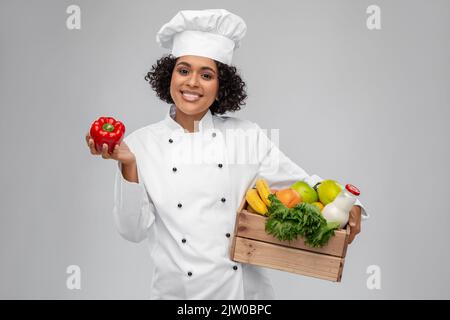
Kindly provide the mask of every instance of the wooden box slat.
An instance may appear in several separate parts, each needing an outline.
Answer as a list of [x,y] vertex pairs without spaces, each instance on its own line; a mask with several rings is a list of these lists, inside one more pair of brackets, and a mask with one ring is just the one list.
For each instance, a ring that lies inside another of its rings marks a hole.
[[296,249],[244,238],[236,237],[236,249],[234,253],[234,260],[238,262],[251,264],[280,270],[333,281],[340,281],[342,273],[344,259],[322,254]]
[[339,257],[345,257],[345,251],[347,240],[347,234],[346,230],[339,230],[335,231],[335,235],[331,238],[327,245],[320,248],[314,248],[305,244],[304,239],[300,237],[292,241],[281,241],[269,234],[265,230],[265,226],[267,218],[261,215],[249,212],[247,210],[243,209],[236,219],[238,219],[237,224],[238,226],[236,235],[240,237],[248,238],[295,248],[297,248],[320,253],[327,254]]

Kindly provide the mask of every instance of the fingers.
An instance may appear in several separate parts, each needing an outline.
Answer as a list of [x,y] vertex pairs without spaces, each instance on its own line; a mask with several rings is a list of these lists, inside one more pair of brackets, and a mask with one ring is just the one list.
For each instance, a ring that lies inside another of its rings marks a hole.
[[351,244],[355,238],[356,236],[359,232],[356,226],[352,226],[349,222],[350,228],[350,232],[348,240],[348,244]]
[[110,159],[118,160],[119,152],[119,146],[120,145],[116,144],[113,149],[111,154],[109,154]]
[[351,244],[356,236],[356,233],[352,232],[350,232],[349,238],[348,240],[348,244]]
[[350,227],[350,233],[348,241],[349,244],[352,243],[357,234],[359,234],[361,229],[361,216],[360,212],[357,207],[353,207],[350,212],[349,220],[348,223]]
[[357,234],[360,233],[361,227],[361,221],[359,217],[357,216],[351,215],[349,219],[348,223],[351,229],[351,233]]
[[94,155],[97,155],[102,154],[96,150],[95,144],[93,139],[91,138],[89,138],[87,142],[88,146],[90,150],[90,153]]
[[358,227],[360,226],[361,218],[361,212],[359,207],[355,206],[353,206],[350,212],[349,221],[350,226],[353,227]]
[[94,140],[91,138],[89,133],[87,133],[85,138],[91,154],[96,155],[101,155],[103,159],[116,159],[118,154],[119,146],[120,145],[115,145],[113,152],[110,154],[108,151],[108,145],[104,143],[102,147],[101,151],[97,151]]
[[88,132],[85,137],[86,142],[88,147],[89,147],[90,151],[91,154],[96,155],[101,154],[96,150],[94,141],[90,136],[89,132]]
[[356,213],[353,207],[350,211],[349,222],[350,226],[355,226],[356,220]]
[[96,155],[101,155],[103,159],[111,159],[111,155],[108,151],[108,146],[107,144],[103,144],[100,153],[96,148],[93,139],[89,139],[88,144],[91,154]]
[[111,157],[111,156],[108,151],[108,146],[107,144],[103,144],[102,146],[102,150],[101,154],[103,159],[110,159]]

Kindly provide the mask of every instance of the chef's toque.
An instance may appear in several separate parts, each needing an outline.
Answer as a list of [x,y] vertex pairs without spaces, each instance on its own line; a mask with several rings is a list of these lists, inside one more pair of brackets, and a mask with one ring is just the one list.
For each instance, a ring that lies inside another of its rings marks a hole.
[[247,28],[244,20],[240,17],[224,9],[209,9],[207,10],[187,10],[179,11],[169,22],[162,26],[157,34],[156,39],[160,46],[172,50],[172,56],[179,57],[185,55],[194,55],[207,57],[230,65],[234,50],[239,47],[242,39],[245,35]]

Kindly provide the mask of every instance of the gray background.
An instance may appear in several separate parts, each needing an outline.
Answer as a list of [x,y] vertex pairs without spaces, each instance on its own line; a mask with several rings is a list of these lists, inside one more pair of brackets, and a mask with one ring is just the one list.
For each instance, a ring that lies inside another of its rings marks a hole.
[[[177,11],[184,9],[225,8],[243,17],[248,25],[248,33],[233,60],[248,85],[248,105],[235,116],[258,122],[262,128],[280,128],[280,148],[308,172],[358,186],[362,192],[361,198],[372,218],[363,224],[362,232],[349,248],[342,283],[338,284],[273,270],[269,270],[278,299],[373,299],[450,298],[450,255],[449,164],[450,5],[447,1],[253,1],[178,1],[0,1],[0,90],[2,150],[0,160],[1,188],[0,214],[0,298],[47,299],[148,299],[151,267],[145,242],[136,245],[121,238],[114,226],[112,215],[115,162],[91,156],[83,138],[93,120],[102,115],[111,115],[124,121],[129,132],[164,118],[168,105],[158,100],[142,77],[165,51],[155,43],[155,34]],[[382,30],[370,31],[366,28],[366,9],[371,3],[381,6]],[[81,6],[81,30],[67,30],[66,9],[71,3]],[[81,290],[68,290],[66,268],[73,263],[81,268]],[[381,269],[381,290],[369,290],[366,285],[368,265],[378,265]]]

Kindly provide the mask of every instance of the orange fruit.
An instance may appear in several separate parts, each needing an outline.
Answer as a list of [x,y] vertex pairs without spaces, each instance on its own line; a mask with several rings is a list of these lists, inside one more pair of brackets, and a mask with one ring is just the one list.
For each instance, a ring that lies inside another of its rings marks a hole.
[[286,207],[291,208],[293,207],[302,201],[302,199],[300,195],[297,191],[290,188],[285,188],[287,189],[278,190],[275,194],[276,196]]

